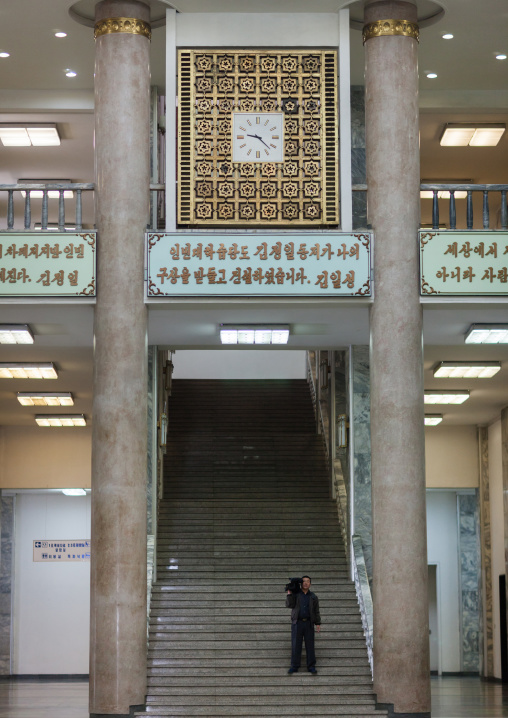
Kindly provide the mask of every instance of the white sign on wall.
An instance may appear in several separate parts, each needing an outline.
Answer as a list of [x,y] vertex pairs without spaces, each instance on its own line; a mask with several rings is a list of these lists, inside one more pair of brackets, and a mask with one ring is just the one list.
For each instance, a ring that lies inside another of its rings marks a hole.
[[304,233],[205,233],[189,232],[167,233],[147,233],[147,294],[149,298],[183,296],[251,296],[367,297],[371,297],[370,257],[372,242],[372,233]]
[[33,540],[33,562],[55,562],[66,563],[74,561],[90,561],[90,540],[82,539],[76,539],[72,540]]

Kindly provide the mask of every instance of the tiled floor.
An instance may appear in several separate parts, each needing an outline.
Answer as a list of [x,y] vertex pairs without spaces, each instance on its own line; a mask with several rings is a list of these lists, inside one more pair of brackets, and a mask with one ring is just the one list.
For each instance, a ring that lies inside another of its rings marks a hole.
[[[7,681],[1,680],[0,685],[0,718],[89,718],[88,707],[88,684],[84,682]],[[446,678],[432,678],[432,718],[493,718],[508,717],[508,687],[500,684],[485,683],[475,678],[444,677]]]

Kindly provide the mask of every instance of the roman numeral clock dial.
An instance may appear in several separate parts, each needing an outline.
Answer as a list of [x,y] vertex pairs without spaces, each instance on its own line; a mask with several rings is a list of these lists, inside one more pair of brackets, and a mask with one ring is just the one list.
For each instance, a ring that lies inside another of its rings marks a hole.
[[234,163],[249,162],[271,162],[280,163],[284,162],[283,151],[283,113],[273,112],[265,113],[259,112],[248,113],[234,112],[232,116],[232,142],[233,154],[232,158]]

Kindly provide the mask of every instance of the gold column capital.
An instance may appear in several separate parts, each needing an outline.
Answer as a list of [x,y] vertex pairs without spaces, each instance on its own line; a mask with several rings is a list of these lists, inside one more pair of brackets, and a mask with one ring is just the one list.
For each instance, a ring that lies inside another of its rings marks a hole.
[[387,36],[394,36],[396,35],[410,37],[419,42],[419,27],[417,23],[398,19],[386,19],[372,22],[365,25],[363,29],[363,43],[374,37]]
[[94,38],[96,39],[103,35],[121,33],[141,35],[151,41],[151,26],[146,22],[140,19],[129,17],[114,17],[101,20],[95,23],[94,30]]

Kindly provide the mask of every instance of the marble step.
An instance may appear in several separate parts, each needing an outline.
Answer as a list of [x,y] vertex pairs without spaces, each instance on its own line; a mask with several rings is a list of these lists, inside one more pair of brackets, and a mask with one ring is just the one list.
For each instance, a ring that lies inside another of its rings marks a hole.
[[[181,675],[187,675],[186,671],[190,671],[193,676],[195,671],[214,671],[213,675],[234,677],[263,676],[286,676],[290,657],[290,653],[286,654],[282,660],[276,656],[270,656],[242,658],[227,656],[221,656],[211,664],[206,658],[196,656],[176,657],[159,652],[148,656],[148,675],[162,675],[161,671],[168,672],[163,674],[173,676],[176,671],[182,671]],[[362,656],[350,656],[352,655],[319,657],[319,672],[325,675],[347,675],[371,675],[370,669],[365,650]]]
[[[288,701],[285,705],[260,705],[259,699],[250,705],[246,705],[243,701],[234,703],[218,703],[211,699],[208,705],[200,706],[188,706],[160,707],[150,706],[146,712],[133,714],[140,717],[150,715],[162,718],[176,718],[180,716],[201,716],[225,718],[231,716],[246,718],[265,718],[269,716],[289,716],[293,718],[301,712],[303,703],[305,702],[305,714],[322,717],[329,716],[346,716],[358,718],[370,718],[374,716],[388,716],[388,711],[376,710],[373,702],[355,705],[319,704],[309,703],[305,701],[305,692],[299,693],[295,691],[292,701]],[[309,677],[309,680],[319,679],[315,677]]]
[[[222,686],[230,685],[236,688],[243,686],[247,687],[264,686],[279,686],[287,674],[286,666],[278,668],[278,675],[259,675],[259,672],[254,675],[232,676],[222,675],[220,671],[207,674],[182,675],[179,671],[178,675],[173,674],[170,684],[172,688],[178,687],[188,691],[189,688],[211,686]],[[372,692],[372,679],[370,674],[360,675],[351,674],[335,675],[325,675],[321,666],[319,672],[321,685],[342,686],[363,686]],[[149,692],[153,693],[157,687],[168,687],[167,677],[170,673],[156,674],[152,671],[148,679]],[[308,679],[304,670],[293,676],[297,685]]]

